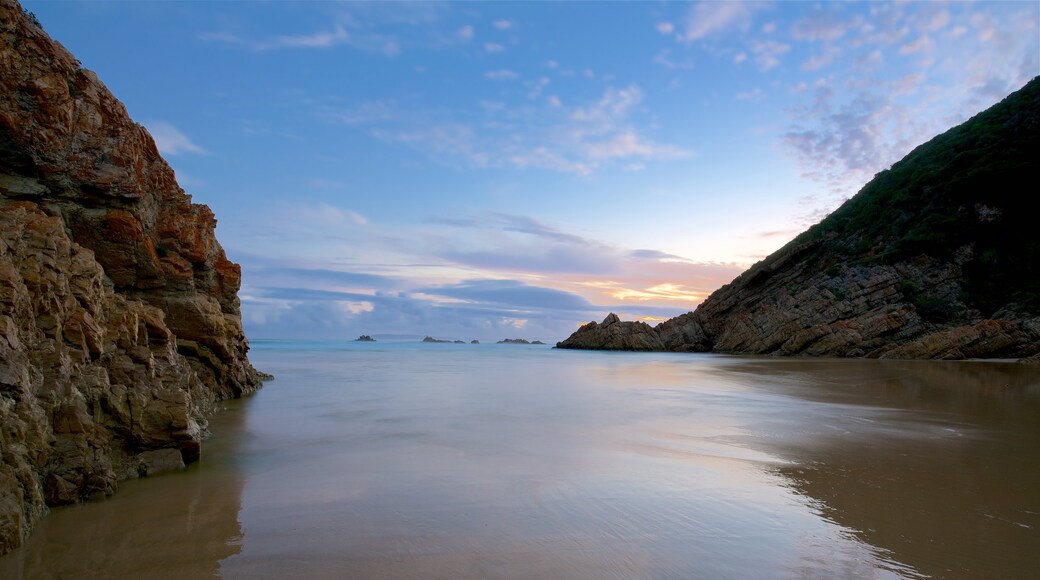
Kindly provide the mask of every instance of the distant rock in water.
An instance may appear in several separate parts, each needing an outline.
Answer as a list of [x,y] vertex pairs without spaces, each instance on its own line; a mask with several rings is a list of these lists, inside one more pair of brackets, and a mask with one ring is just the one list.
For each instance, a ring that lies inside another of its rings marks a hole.
[[355,339],[355,342],[375,342],[376,340],[370,336],[368,335],[362,335]]
[[479,340],[473,339],[475,340],[471,340],[470,344],[479,344]]
[[711,295],[697,310],[652,327],[638,322],[621,322],[613,313],[601,323],[588,323],[556,346],[562,348],[680,351],[918,359],[1035,358],[1040,352],[1040,250],[1032,190],[1040,170],[1040,79],[1035,79],[997,105],[924,144],[875,178],[831,215]]
[[[423,339],[422,338],[422,342],[436,342],[450,344],[466,344],[466,341],[462,340],[446,340],[436,339],[433,337],[427,337]],[[471,344],[476,344],[475,340]]]
[[253,392],[264,378],[249,363],[239,307],[240,267],[227,259],[214,234],[216,219],[208,207],[190,202],[147,131],[129,118],[125,108],[97,78],[56,42],[14,0],[0,0],[0,431],[0,554],[19,546],[48,508],[112,494],[120,480],[177,469],[198,459],[216,401]]
[[505,339],[497,342],[497,344],[507,344],[530,345],[544,345],[545,343],[537,340],[533,341],[529,341],[525,339]]

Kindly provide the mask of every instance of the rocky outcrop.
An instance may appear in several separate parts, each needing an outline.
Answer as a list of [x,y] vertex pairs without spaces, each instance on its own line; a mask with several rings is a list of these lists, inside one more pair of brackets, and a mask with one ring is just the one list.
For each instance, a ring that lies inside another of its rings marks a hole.
[[583,325],[567,339],[556,344],[557,348],[574,348],[600,350],[650,351],[665,350],[665,346],[655,329],[642,322],[622,322],[615,313],[611,313],[600,323],[590,322]]
[[588,323],[556,346],[563,348],[676,351],[856,357],[947,359],[980,358],[1036,358],[1040,350],[1040,239],[1036,236],[1028,186],[1040,172],[1040,80],[1036,79],[991,109],[923,145],[875,179],[830,216],[711,295],[698,309],[650,328],[645,324],[619,321],[612,313],[602,324]]
[[259,387],[261,377],[248,362],[237,294],[240,283],[240,267],[228,260],[214,235],[216,221],[208,207],[191,203],[145,129],[131,120],[123,106],[96,77],[51,38],[12,0],[0,0],[0,454],[0,554],[17,546],[48,507],[113,493],[120,480],[177,468],[199,459],[208,416],[218,400],[250,393]]
[[529,341],[525,339],[507,339],[509,338],[498,341],[497,344],[529,345],[544,345],[545,343],[541,341],[537,340],[533,341]]

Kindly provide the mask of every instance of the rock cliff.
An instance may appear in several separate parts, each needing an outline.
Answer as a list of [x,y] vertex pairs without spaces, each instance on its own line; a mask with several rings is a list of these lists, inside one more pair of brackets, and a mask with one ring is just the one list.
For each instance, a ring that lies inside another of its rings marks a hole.
[[1036,358],[1040,350],[1040,248],[1031,196],[1040,166],[1040,79],[1035,79],[997,105],[924,144],[875,178],[831,215],[711,295],[694,311],[651,327],[639,322],[621,322],[612,314],[600,324],[589,323],[556,346],[566,348],[684,351],[859,357],[947,359],[995,357]]
[[199,458],[208,420],[217,400],[248,394],[259,387],[261,376],[248,362],[239,306],[240,268],[226,257],[214,234],[216,219],[206,206],[191,203],[145,129],[130,119],[124,107],[97,78],[56,42],[13,0],[0,1],[0,373],[0,554],[18,546],[47,508],[113,493],[120,480],[183,466]]

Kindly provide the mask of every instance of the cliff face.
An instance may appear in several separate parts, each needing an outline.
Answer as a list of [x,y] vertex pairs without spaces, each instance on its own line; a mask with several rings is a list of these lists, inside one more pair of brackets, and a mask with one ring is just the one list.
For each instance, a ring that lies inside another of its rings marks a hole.
[[1040,171],[1040,80],[1036,79],[984,113],[920,146],[888,170],[882,172],[833,214],[711,295],[698,309],[650,328],[639,323],[617,321],[616,316],[581,328],[557,347],[901,358],[1031,357],[1040,354],[1040,239],[1035,233],[1032,185]]
[[259,387],[261,375],[248,362],[239,306],[240,268],[226,257],[214,234],[216,222],[208,207],[191,203],[145,129],[131,120],[123,106],[92,73],[42,31],[14,0],[0,1],[0,373],[0,554],[17,546],[48,507],[113,493],[118,481],[180,466],[199,459],[208,415],[217,400],[248,394]]

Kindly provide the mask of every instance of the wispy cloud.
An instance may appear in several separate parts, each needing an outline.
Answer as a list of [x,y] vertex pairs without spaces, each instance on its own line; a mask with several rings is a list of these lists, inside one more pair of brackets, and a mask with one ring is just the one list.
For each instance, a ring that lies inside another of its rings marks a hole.
[[[399,3],[386,4],[377,2],[355,2],[340,4],[327,10],[327,24],[316,26],[309,30],[282,31],[278,33],[219,30],[204,32],[196,36],[203,42],[221,44],[255,52],[270,52],[290,50],[328,50],[345,45],[364,52],[391,57],[398,56],[403,50],[402,44],[406,41],[416,46],[435,47],[447,42],[458,44],[471,40],[476,32],[471,24],[448,30],[436,26],[448,7],[434,3],[409,3],[404,10]],[[268,7],[275,14],[276,7]],[[288,23],[293,20],[285,18],[283,22]],[[276,14],[272,19],[279,20]]]
[[613,118],[626,116],[632,108],[641,102],[643,98],[642,92],[636,85],[632,85],[622,89],[608,88],[601,99],[591,106],[575,109],[571,115],[572,119],[580,121],[603,121]]
[[309,34],[280,36],[267,43],[256,45],[259,50],[276,50],[282,48],[327,48],[350,42],[350,36],[342,25],[336,25],[331,30],[314,32]]
[[155,142],[158,149],[162,154],[174,156],[184,153],[205,154],[206,151],[194,143],[184,134],[178,129],[170,123],[162,121],[148,121],[145,125]]
[[750,43],[750,49],[754,55],[754,59],[760,70],[767,71],[780,65],[782,57],[791,50],[791,45],[771,40],[764,41],[754,41]]
[[[607,87],[598,99],[568,108],[555,94],[541,100],[542,91],[552,83],[548,76],[521,83],[531,106],[507,107],[493,101],[480,101],[474,110],[433,114],[383,101],[342,109],[320,107],[320,116],[331,121],[369,127],[370,134],[379,140],[408,146],[450,166],[484,168],[544,169],[581,175],[589,175],[605,167],[615,166],[624,169],[642,169],[649,161],[667,161],[693,156],[693,152],[681,146],[659,142],[646,134],[633,119],[640,116],[639,105],[644,97],[640,88],[633,84],[623,88]],[[507,68],[484,72],[488,80],[503,82],[523,80],[518,72]],[[456,116],[458,121],[444,120]]]
[[331,225],[340,225],[351,224],[361,226],[367,225],[369,220],[356,211],[338,208],[326,203],[321,203],[316,205],[311,205],[303,204],[295,206],[294,212],[295,218],[300,219],[308,223],[317,223]]
[[[791,109],[791,124],[781,135],[788,151],[796,157],[806,177],[825,185],[828,195],[813,202],[812,213],[817,215],[831,209],[918,144],[999,100],[1040,72],[1040,56],[1035,48],[1040,8],[1034,4],[1001,4],[879,3],[870,5],[869,18],[848,14],[843,4],[819,5],[791,26],[789,37],[775,41],[811,55],[801,63],[801,70],[814,75],[792,85],[802,104]],[[778,57],[786,53],[772,49],[752,52],[761,69],[777,65]]]
[[761,4],[750,2],[737,2],[701,1],[693,4],[687,13],[679,39],[684,42],[692,42],[735,30],[746,30],[751,24],[754,14],[762,8]]
[[499,70],[489,71],[484,73],[485,78],[501,81],[504,80],[514,80],[518,79],[520,75],[514,71],[506,69],[497,69]]

